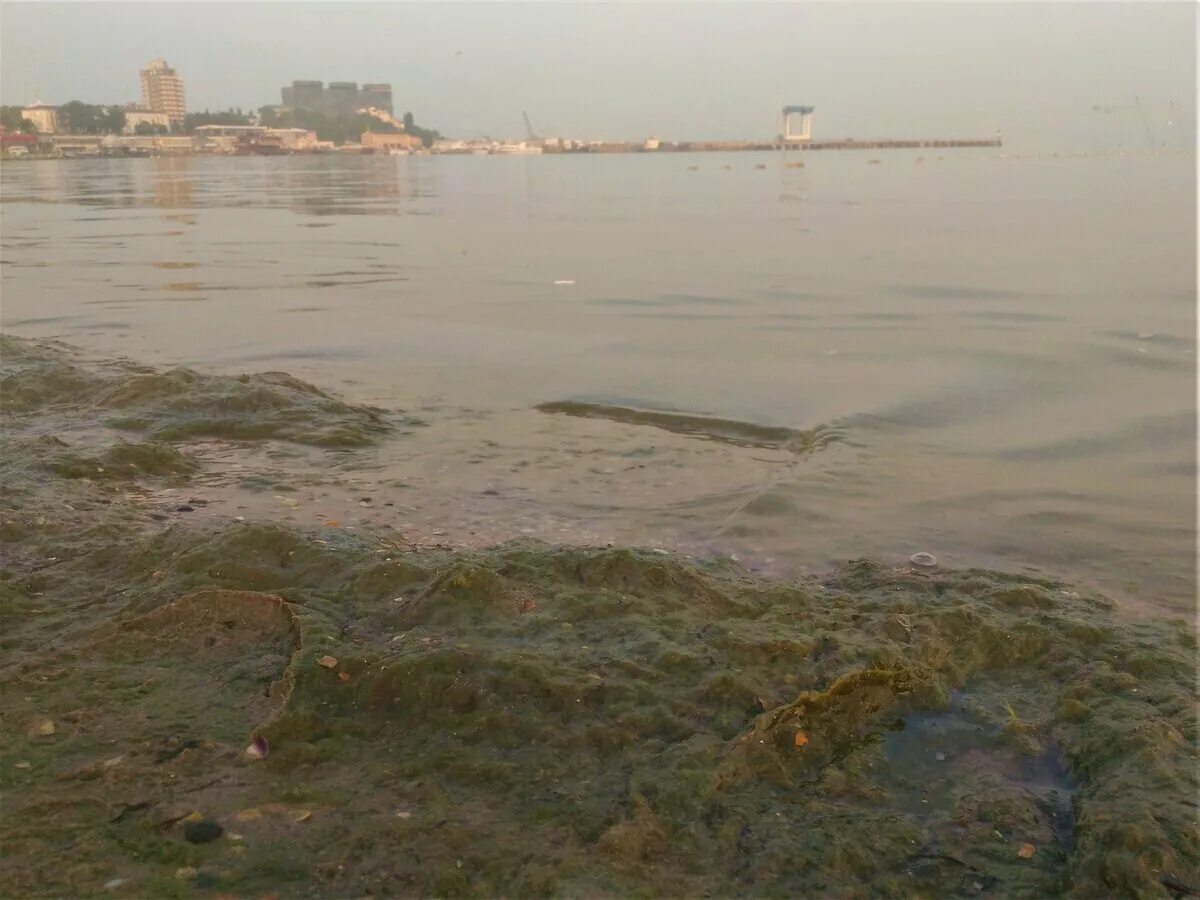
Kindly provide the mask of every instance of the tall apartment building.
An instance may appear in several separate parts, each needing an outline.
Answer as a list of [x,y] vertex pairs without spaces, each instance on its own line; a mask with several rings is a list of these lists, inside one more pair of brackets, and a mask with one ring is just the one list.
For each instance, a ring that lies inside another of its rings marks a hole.
[[152,111],[166,114],[173,126],[182,124],[185,114],[184,90],[182,81],[164,59],[155,59],[140,71],[142,88],[143,106]]

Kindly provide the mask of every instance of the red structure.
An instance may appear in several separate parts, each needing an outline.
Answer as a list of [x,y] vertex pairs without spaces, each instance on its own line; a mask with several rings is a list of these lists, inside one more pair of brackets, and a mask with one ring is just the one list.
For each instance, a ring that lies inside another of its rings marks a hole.
[[11,131],[5,127],[0,126],[0,150],[8,150],[14,147],[22,147],[31,152],[36,150],[38,143],[37,135]]

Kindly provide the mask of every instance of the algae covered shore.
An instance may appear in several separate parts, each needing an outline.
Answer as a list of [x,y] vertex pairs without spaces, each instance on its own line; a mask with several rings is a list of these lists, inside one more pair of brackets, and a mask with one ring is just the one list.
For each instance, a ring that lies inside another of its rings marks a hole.
[[916,572],[859,559],[824,577],[770,582],[731,563],[647,550],[512,543],[489,549],[417,548],[396,534],[250,520],[156,516],[145,499],[166,485],[185,491],[211,467],[202,438],[322,454],[362,454],[420,424],[403,413],[352,405],[282,373],[232,377],[85,360],[72,347],[0,338],[2,437],[0,780],[0,894],[7,896],[724,896],[743,894],[820,896],[1173,897],[1199,887],[1195,635],[1189,622],[1136,619],[1065,584],[978,570]]

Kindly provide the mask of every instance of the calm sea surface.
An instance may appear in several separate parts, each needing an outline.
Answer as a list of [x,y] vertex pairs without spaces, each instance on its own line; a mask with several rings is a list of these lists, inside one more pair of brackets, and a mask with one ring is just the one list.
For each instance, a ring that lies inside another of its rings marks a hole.
[[[1013,158],[972,150],[805,153],[802,169],[777,154],[496,157],[381,157],[205,158],[12,162],[3,166],[3,331],[15,335],[62,338],[95,354],[223,372],[285,370],[358,401],[411,411],[428,425],[367,454],[332,462],[326,478],[296,469],[307,491],[283,515],[301,521],[329,516],[444,535],[444,540],[477,545],[523,535],[578,542],[619,542],[731,555],[771,572],[815,571],[864,554],[897,564],[922,549],[953,566],[981,565],[1057,575],[1151,611],[1188,612],[1195,602],[1195,157],[1183,155]],[[824,439],[802,449],[723,438],[733,425],[698,434],[659,420],[580,405],[592,418],[534,409],[558,401],[716,417],[754,425],[813,430]],[[362,510],[352,494],[397,497],[388,511]]]

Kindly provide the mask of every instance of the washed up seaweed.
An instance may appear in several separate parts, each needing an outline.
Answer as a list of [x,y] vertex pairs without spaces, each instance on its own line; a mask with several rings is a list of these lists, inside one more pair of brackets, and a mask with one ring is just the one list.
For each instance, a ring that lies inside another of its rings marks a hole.
[[94,409],[103,413],[107,425],[123,430],[143,432],[148,441],[175,442],[202,437],[244,440],[274,439],[323,447],[352,448],[375,444],[398,424],[419,425],[419,421],[367,406],[346,403],[291,375],[275,372],[230,376],[199,373],[183,367],[160,371],[128,363],[87,364],[70,348],[49,342],[33,342],[4,335],[0,340],[0,412],[11,417]]
[[[37,435],[38,412],[24,411],[7,434],[0,576],[0,717],[0,787],[6,798],[0,825],[0,894],[7,896],[185,896],[201,890],[238,896],[780,895],[835,896],[1174,897],[1200,883],[1197,807],[1196,637],[1187,622],[1130,619],[1104,599],[1053,581],[979,570],[914,571],[860,559],[823,578],[764,580],[733,563],[630,548],[555,546],[526,540],[480,551],[415,550],[388,534],[210,518],[146,524],[134,487],[200,477],[169,454],[110,446],[131,466],[114,479],[92,478],[86,467],[115,457]],[[87,406],[68,415],[107,415],[108,406]]]

